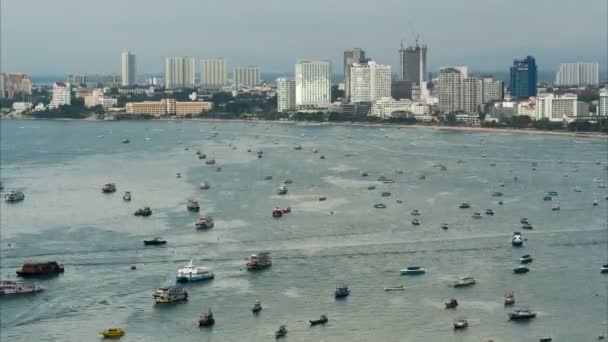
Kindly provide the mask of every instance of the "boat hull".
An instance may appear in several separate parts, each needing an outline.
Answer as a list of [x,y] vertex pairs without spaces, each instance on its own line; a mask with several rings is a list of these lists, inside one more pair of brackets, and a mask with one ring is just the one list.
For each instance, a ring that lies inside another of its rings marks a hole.
[[426,271],[422,269],[420,270],[401,270],[400,273],[402,275],[421,275],[426,273]]
[[198,276],[194,275],[196,276],[177,276],[175,280],[179,283],[198,282],[206,281],[208,280],[212,280],[214,277],[214,275],[208,275]]

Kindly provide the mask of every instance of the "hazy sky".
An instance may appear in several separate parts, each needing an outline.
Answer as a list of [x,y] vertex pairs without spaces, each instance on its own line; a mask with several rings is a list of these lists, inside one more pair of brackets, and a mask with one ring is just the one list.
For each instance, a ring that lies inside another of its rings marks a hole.
[[138,72],[163,72],[164,56],[225,57],[231,70],[235,65],[258,64],[264,72],[292,72],[297,57],[332,59],[335,73],[341,72],[343,50],[356,46],[364,48],[369,56],[396,69],[400,41],[413,42],[415,31],[429,47],[428,57],[431,71],[442,65],[466,64],[472,70],[507,69],[513,58],[533,54],[542,70],[553,69],[559,62],[580,60],[600,62],[603,69],[606,62],[606,0],[303,0],[103,0],[1,0],[0,70],[5,71],[22,71],[34,74],[61,74],[73,72],[120,72],[120,52],[125,48],[137,54]]

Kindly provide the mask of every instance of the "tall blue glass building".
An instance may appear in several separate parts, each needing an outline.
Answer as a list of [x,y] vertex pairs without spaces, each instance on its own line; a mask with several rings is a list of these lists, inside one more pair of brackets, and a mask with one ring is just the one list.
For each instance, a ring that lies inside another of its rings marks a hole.
[[524,59],[514,59],[513,65],[510,69],[510,79],[509,88],[511,97],[520,98],[524,98],[537,95],[537,66],[534,57],[528,56]]

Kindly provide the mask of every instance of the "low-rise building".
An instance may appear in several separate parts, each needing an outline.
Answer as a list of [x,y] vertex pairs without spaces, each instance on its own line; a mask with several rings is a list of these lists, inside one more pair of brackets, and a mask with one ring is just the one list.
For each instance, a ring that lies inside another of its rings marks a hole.
[[371,116],[378,116],[382,118],[389,118],[393,117],[395,113],[409,113],[417,115],[427,115],[431,113],[431,107],[427,104],[406,99],[396,100],[389,97],[385,97],[373,103],[371,110]]
[[185,101],[176,101],[173,99],[165,99],[158,101],[131,102],[126,104],[126,114],[143,114],[152,115],[157,117],[170,115],[184,116],[190,114],[199,114],[203,112],[207,112],[213,109],[213,102],[191,101],[193,102]]
[[576,117],[578,106],[577,107],[578,98],[576,94],[565,94],[560,96],[552,94],[540,94],[536,99],[536,118],[537,120],[545,118],[557,122],[563,121],[567,117]]
[[211,111],[213,108],[213,102],[204,102],[200,101],[194,102],[180,101],[175,103],[175,115],[179,116],[192,115],[196,115],[205,112]]
[[32,108],[32,103],[30,102],[14,102],[12,105],[12,110],[18,114],[20,114]]

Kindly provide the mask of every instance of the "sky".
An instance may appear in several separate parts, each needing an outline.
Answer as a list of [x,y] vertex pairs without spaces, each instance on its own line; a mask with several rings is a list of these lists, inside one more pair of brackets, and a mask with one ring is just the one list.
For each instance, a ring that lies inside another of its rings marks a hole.
[[507,70],[513,58],[534,55],[541,70],[553,70],[560,62],[583,61],[599,62],[601,70],[606,67],[608,0],[302,0],[103,0],[0,0],[0,70],[4,72],[21,71],[36,75],[61,75],[69,73],[120,73],[120,52],[127,49],[137,55],[137,73],[161,73],[164,69],[164,58],[168,56],[192,56],[198,58],[226,57],[229,70],[238,65],[258,65],[263,72],[293,72],[296,58],[316,58],[333,60],[333,73],[341,73],[343,51],[353,47],[360,47],[379,63],[392,65],[395,72],[398,67],[398,51],[401,40],[410,45],[418,33],[421,42],[428,45],[429,72],[446,65],[468,65],[470,70]]

